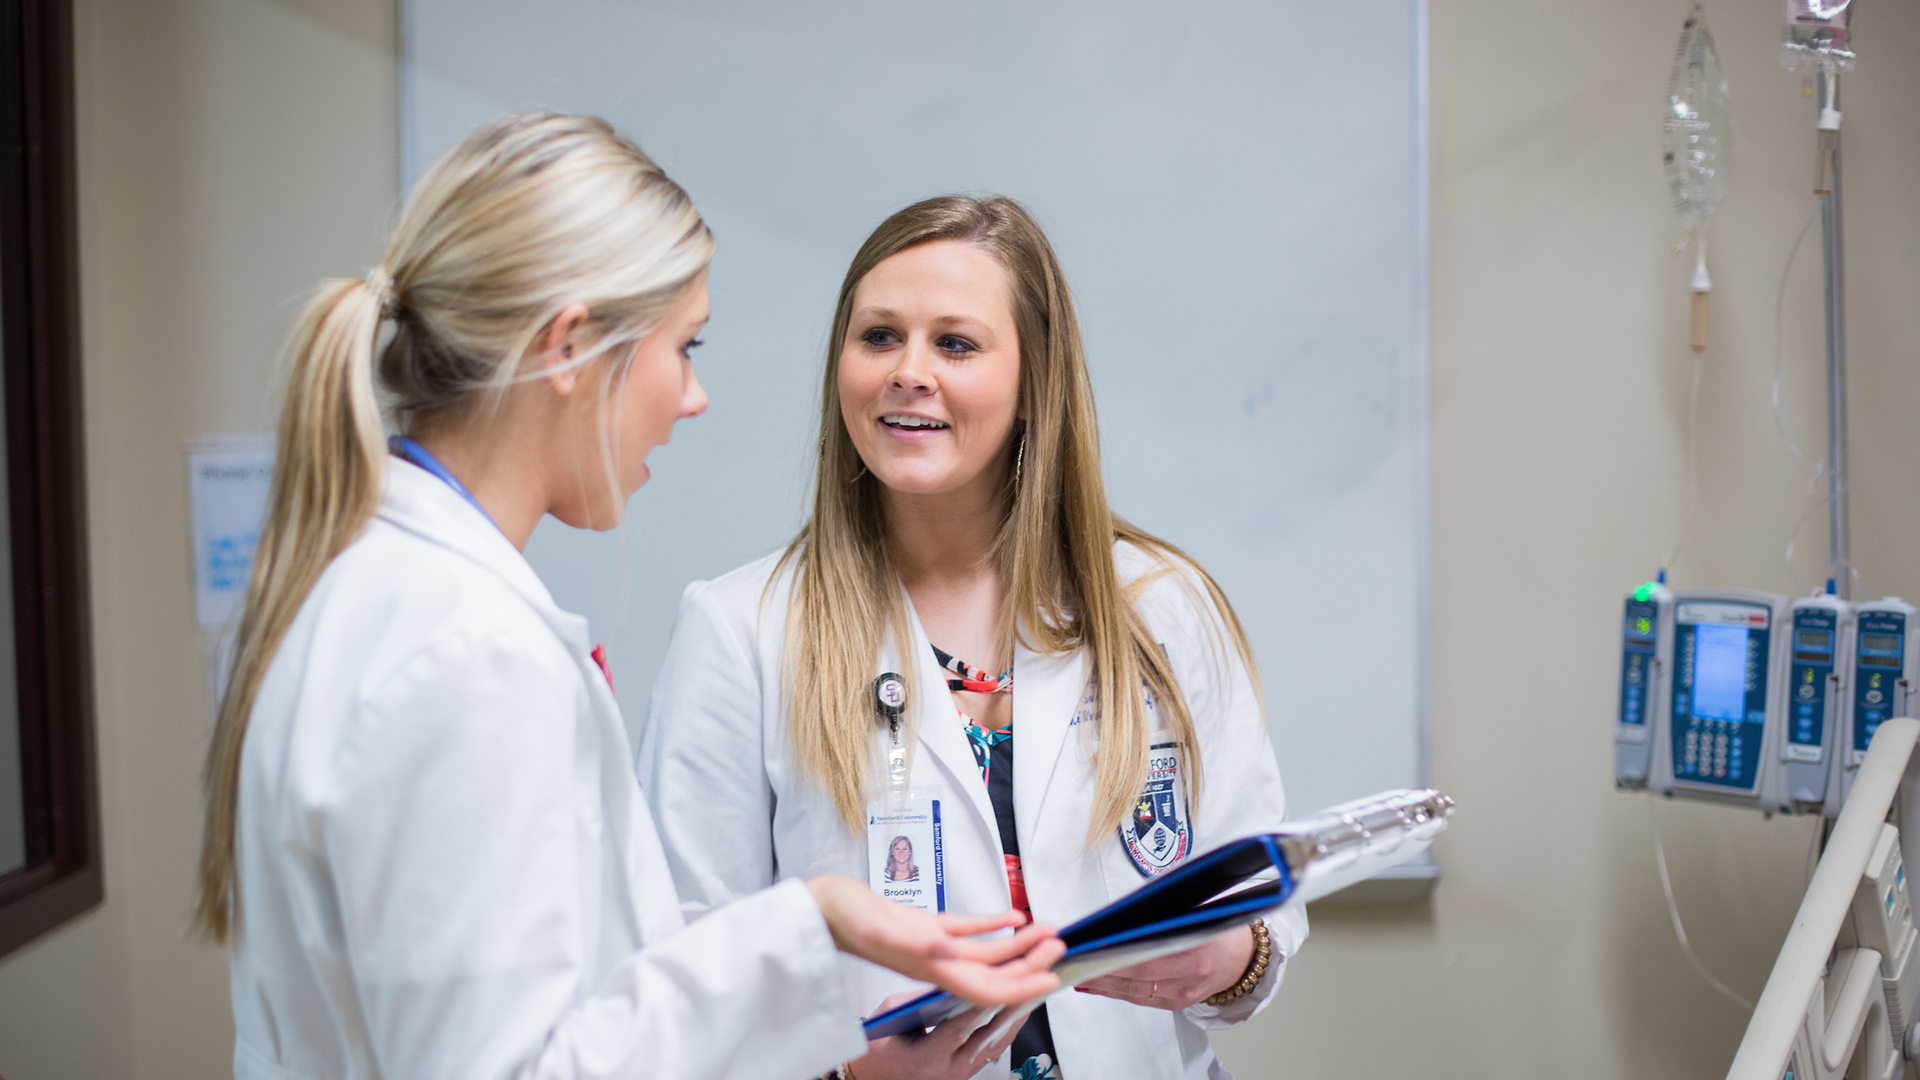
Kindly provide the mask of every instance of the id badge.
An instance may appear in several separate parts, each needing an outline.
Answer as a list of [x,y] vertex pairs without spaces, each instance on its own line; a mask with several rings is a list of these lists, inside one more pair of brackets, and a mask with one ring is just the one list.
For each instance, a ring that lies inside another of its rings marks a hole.
[[908,799],[899,802],[869,803],[867,831],[870,887],[889,900],[937,913],[945,911],[943,839],[940,801],[936,799]]

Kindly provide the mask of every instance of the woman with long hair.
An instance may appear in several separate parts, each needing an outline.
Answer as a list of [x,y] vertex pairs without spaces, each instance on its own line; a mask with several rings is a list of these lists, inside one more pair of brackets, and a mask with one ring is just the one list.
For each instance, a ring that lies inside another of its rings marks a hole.
[[[847,1000],[835,948],[989,1004],[1021,1001],[1058,984],[1046,970],[1061,948],[1036,926],[991,943],[961,937],[1025,922],[1017,913],[941,920],[888,902],[847,876],[815,875],[758,893],[686,930],[655,829],[632,773],[625,730],[583,620],[558,608],[520,552],[545,514],[576,527],[611,528],[647,475],[646,455],[707,403],[688,359],[707,314],[705,276],[714,240],[686,194],[637,148],[599,120],[544,113],[489,124],[441,159],[417,185],[377,270],[323,287],[294,329],[271,498],[206,770],[207,803],[196,928],[231,947],[237,1078],[807,1077],[863,1050],[857,1003]],[[376,390],[384,391],[398,435],[384,433]]]
[[[640,768],[688,914],[694,918],[782,879],[824,872],[883,876],[869,840],[907,820],[936,822],[936,847],[918,853],[942,910],[986,912],[1012,905],[1057,922],[1081,917],[1204,849],[1281,824],[1285,803],[1245,633],[1219,586],[1179,549],[1116,518],[1104,495],[1091,384],[1067,284],[1048,240],[1026,211],[1009,199],[952,196],[919,202],[887,218],[857,252],[838,296],[824,378],[813,511],[801,533],[783,551],[687,590],[641,737]],[[880,1040],[849,1068],[857,1077],[1200,1077],[1224,1075],[1203,1031],[1244,1021],[1267,1001],[1307,928],[1292,912],[1059,994],[986,1048],[963,1039],[972,1019],[950,1021],[927,1037]],[[867,964],[857,968],[869,1007],[910,983]]]
[[889,845],[889,860],[885,875],[887,881],[902,882],[915,881],[919,880],[919,866],[914,862],[911,837],[903,835],[895,837]]

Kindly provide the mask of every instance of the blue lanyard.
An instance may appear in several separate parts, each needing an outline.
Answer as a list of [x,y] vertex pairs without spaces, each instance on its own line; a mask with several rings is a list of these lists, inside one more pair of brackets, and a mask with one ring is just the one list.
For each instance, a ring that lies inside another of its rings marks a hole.
[[478,511],[491,523],[496,524],[486,510],[467,488],[436,458],[416,442],[404,436],[392,435],[388,442],[389,452],[423,469],[447,484]]

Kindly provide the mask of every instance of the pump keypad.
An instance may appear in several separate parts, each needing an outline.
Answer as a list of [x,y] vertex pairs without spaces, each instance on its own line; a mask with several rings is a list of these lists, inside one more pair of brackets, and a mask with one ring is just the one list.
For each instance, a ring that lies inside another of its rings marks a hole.
[[1770,611],[1742,603],[1692,604],[1692,619],[1684,611],[1676,628],[1677,659],[1672,698],[1672,756],[1675,779],[1748,792],[1756,788],[1766,719],[1770,629]]

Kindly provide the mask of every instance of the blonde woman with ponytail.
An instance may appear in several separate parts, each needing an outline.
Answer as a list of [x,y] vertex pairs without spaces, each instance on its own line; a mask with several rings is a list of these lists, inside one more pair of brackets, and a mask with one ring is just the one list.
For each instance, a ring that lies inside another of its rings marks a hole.
[[[545,514],[580,528],[612,528],[647,475],[646,454],[707,403],[687,356],[707,315],[706,268],[714,241],[686,194],[637,148],[596,119],[530,114],[483,127],[420,180],[378,270],[324,287],[295,329],[271,500],[210,754],[196,928],[231,948],[236,1077],[266,1080],[812,1077],[865,1048],[835,948],[993,1005],[1057,986],[1047,969],[1061,945],[1038,926],[989,942],[965,937],[1025,921],[1013,912],[941,919],[887,903],[847,876],[816,875],[756,893],[686,929],[653,822],[633,776],[624,728],[583,619],[559,610],[519,551]],[[397,434],[383,429],[378,386]]]
[[[813,512],[785,550],[687,590],[641,737],[640,770],[688,914],[699,919],[776,882],[821,873],[864,875],[884,894],[933,910],[986,913],[1012,906],[1061,925],[1120,897],[1199,851],[1281,824],[1285,805],[1247,638],[1214,580],[1175,547],[1116,518],[1105,499],[1091,386],[1067,283],[1045,235],[1017,202],[952,196],[907,206],[880,225],[856,254],[838,295],[824,380]],[[878,1040],[849,1070],[863,1080],[909,1077],[1116,1080],[1225,1076],[1204,1031],[1246,1021],[1269,999],[1307,929],[1297,912],[1230,932],[1187,952],[1134,966],[1054,997],[995,1043],[980,1046],[969,1017],[947,1022],[923,1038]],[[888,885],[889,840],[922,823],[913,851],[926,890]],[[851,969],[869,1009],[908,991],[911,980],[856,961]]]

